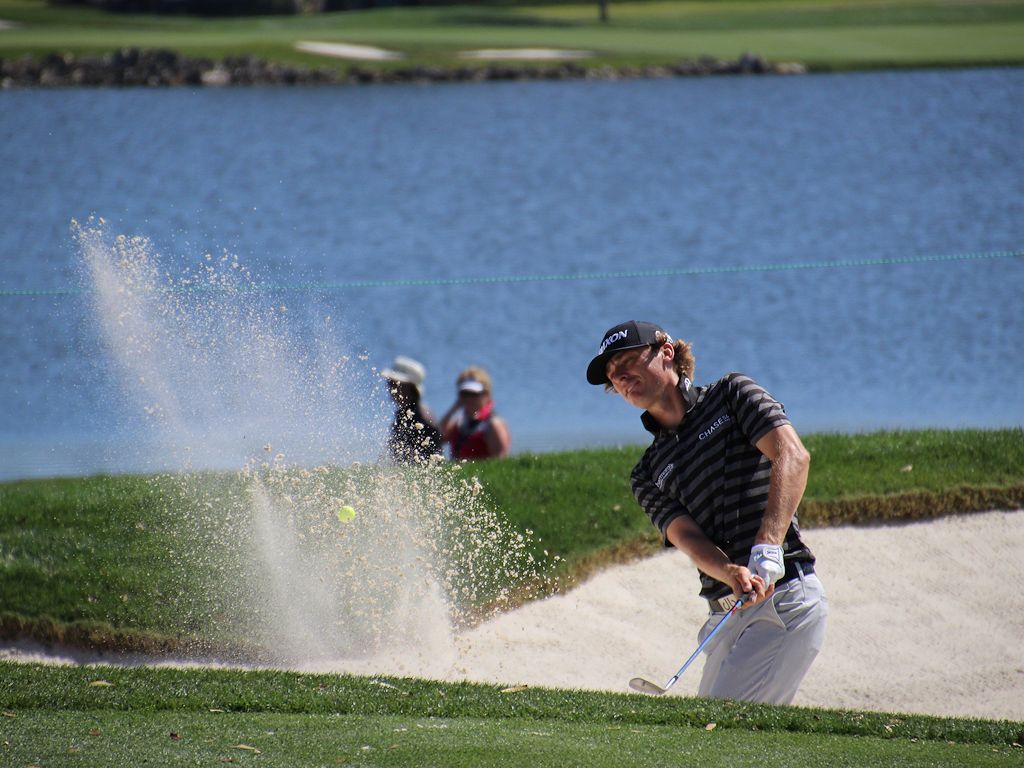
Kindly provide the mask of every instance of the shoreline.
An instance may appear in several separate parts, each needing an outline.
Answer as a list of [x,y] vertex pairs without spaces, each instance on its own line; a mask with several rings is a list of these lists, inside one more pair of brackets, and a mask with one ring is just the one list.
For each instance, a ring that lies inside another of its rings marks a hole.
[[219,60],[186,57],[172,50],[127,48],[102,56],[75,56],[71,54],[51,54],[42,58],[0,59],[0,89],[88,87],[195,87],[406,84],[509,81],[606,80],[657,79],[719,75],[780,75],[807,74],[807,68],[797,63],[773,63],[758,55],[746,53],[734,60],[722,60],[707,56],[663,66],[583,66],[573,59],[554,62],[530,62],[489,61],[452,67],[416,65],[376,68],[353,63],[347,69],[313,68],[279,64],[252,56],[229,57]]

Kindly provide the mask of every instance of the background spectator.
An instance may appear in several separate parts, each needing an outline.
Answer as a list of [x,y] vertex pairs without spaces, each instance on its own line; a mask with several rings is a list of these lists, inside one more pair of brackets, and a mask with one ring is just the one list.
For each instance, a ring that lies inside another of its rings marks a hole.
[[442,428],[445,441],[449,443],[451,458],[455,460],[469,459],[473,460],[508,456],[511,440],[506,422],[496,413],[492,395],[492,383],[490,375],[482,368],[474,366],[462,371],[456,379],[457,399],[442,419]]
[[389,382],[389,393],[397,406],[388,442],[389,455],[396,463],[403,464],[428,461],[431,457],[441,455],[441,433],[429,409],[422,401],[422,386],[425,379],[425,368],[421,363],[409,357],[397,356],[390,368],[383,369],[382,376]]

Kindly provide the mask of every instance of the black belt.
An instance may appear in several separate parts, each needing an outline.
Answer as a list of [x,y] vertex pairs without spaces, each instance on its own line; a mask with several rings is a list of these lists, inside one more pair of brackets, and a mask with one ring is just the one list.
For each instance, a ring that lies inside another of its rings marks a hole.
[[[800,576],[814,573],[814,563],[809,561],[786,561],[784,575],[780,578],[779,583],[788,582]],[[708,599],[708,603],[711,611],[717,613],[729,611],[735,605],[737,598],[730,594],[723,597],[714,599]]]

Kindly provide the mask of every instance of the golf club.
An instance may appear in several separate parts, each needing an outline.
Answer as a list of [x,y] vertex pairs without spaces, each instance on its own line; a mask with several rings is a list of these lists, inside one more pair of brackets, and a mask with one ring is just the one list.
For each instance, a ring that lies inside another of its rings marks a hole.
[[643,678],[637,677],[630,680],[629,687],[638,692],[653,695],[663,695],[671,688],[690,665],[694,661],[732,615],[738,611],[750,597],[752,593],[746,593],[738,598],[733,607],[727,612],[676,673],[663,687]]

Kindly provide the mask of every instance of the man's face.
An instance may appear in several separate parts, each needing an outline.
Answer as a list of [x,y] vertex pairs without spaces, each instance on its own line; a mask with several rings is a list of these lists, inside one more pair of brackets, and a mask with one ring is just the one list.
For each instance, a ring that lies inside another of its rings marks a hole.
[[615,391],[632,405],[646,409],[670,382],[667,375],[672,365],[665,366],[666,361],[663,355],[664,345],[660,347],[651,346],[635,349],[627,350],[613,356],[606,365],[606,374]]

